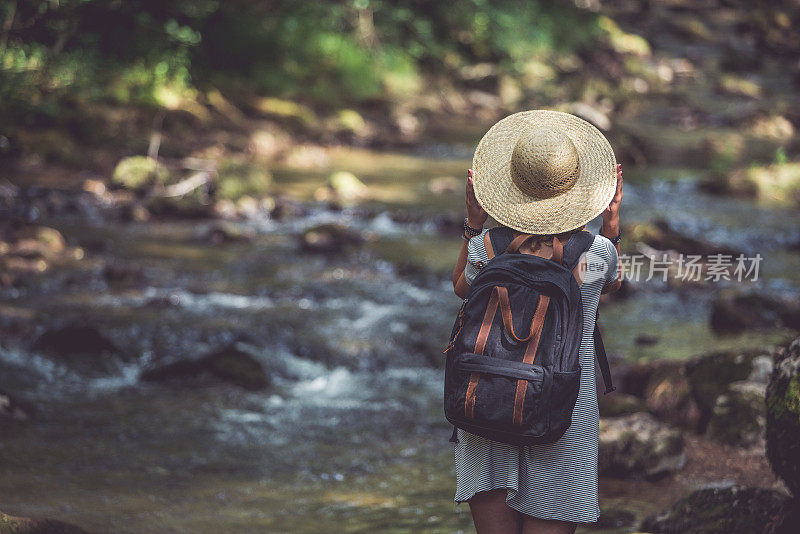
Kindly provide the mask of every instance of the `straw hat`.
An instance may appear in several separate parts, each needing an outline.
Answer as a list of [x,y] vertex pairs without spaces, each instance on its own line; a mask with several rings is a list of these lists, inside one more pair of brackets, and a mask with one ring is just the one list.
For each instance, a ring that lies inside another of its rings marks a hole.
[[513,114],[495,124],[484,136],[479,143],[473,159],[473,184],[476,197],[481,206],[499,223],[525,233],[538,234],[555,234],[578,228],[596,217],[608,206],[616,190],[616,160],[610,144],[600,131],[587,121],[567,113],[543,110],[534,110]]

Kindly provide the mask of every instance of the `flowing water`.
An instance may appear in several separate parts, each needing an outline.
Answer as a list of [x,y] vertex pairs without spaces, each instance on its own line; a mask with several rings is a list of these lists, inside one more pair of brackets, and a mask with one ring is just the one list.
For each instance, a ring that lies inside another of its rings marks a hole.
[[[463,198],[462,187],[440,194],[430,192],[429,180],[445,176],[461,178],[468,163],[463,147],[435,147],[421,155],[335,150],[329,166],[319,170],[277,169],[276,179],[281,192],[310,199],[332,169],[353,170],[370,188],[370,200],[356,209],[332,210],[320,205],[286,221],[254,220],[241,224],[257,232],[252,242],[214,245],[200,237],[205,221],[122,223],[75,217],[45,220],[86,251],[83,261],[57,263],[35,288],[2,291],[3,306],[32,313],[38,329],[30,334],[0,342],[1,387],[34,402],[38,411],[33,421],[6,428],[0,447],[0,503],[7,514],[61,518],[95,532],[442,532],[473,531],[467,507],[453,505],[454,477],[448,427],[441,412],[442,354],[459,301],[453,294],[449,276],[461,243],[456,230],[441,232],[439,215],[452,213],[457,223]],[[800,260],[785,245],[800,241],[797,211],[698,193],[690,170],[664,170],[646,176],[626,173],[624,221],[667,219],[680,231],[764,256],[761,274],[748,288],[796,296],[800,287]],[[639,284],[631,297],[606,303],[601,314],[608,350],[628,358],[681,358],[723,348],[750,347],[783,340],[789,333],[777,329],[728,338],[714,338],[707,325],[711,302],[722,287],[677,288],[653,281]],[[231,343],[258,359],[273,379],[266,391],[250,392],[223,385],[193,389],[139,381],[145,366],[201,355]],[[125,356],[88,366],[31,351],[33,335],[73,320],[94,325],[123,348]],[[603,481],[600,506],[622,506],[642,514],[665,507],[678,493],[665,483]],[[329,256],[299,252],[297,237],[305,228],[325,222],[339,222],[366,234],[367,244],[351,253]],[[130,274],[130,281],[109,281],[101,274],[107,263]],[[634,340],[643,333],[659,338],[656,344],[640,348]]]

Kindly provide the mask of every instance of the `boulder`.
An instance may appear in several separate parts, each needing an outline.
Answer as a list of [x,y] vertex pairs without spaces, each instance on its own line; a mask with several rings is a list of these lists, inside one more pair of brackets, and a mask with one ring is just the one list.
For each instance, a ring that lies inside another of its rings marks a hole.
[[331,223],[317,226],[305,230],[299,237],[299,243],[302,250],[306,252],[332,254],[346,252],[363,244],[365,240],[363,235],[357,231],[340,224]]
[[602,391],[598,399],[599,403],[600,416],[604,418],[607,417],[613,417],[645,411],[648,409],[642,400],[636,396],[623,393],[617,391],[603,396]]
[[154,217],[165,219],[203,219],[213,216],[213,207],[203,195],[197,194],[189,194],[184,196],[174,197],[170,197],[158,196],[148,199],[145,205],[145,209]]
[[776,475],[782,479],[796,498],[800,500],[800,337],[791,342],[783,351],[776,354],[774,367],[766,393],[766,447],[767,457]]
[[239,224],[229,221],[218,220],[200,227],[195,235],[198,240],[209,242],[215,245],[219,245],[227,243],[244,242],[250,242],[255,238],[257,233],[255,229],[250,226]]
[[625,226],[624,231],[632,240],[644,243],[649,246],[660,251],[672,250],[687,255],[697,255],[726,254],[737,256],[741,251],[722,245],[699,239],[682,233],[673,228],[667,221],[659,219],[651,223],[647,222],[637,223]]
[[690,386],[693,397],[700,411],[697,431],[704,432],[711,418],[719,396],[725,394],[733,382],[745,380],[754,372],[753,362],[757,357],[766,354],[770,349],[755,349],[744,351],[731,351],[711,353],[693,359],[687,362],[685,370]]
[[713,306],[710,318],[711,329],[717,334],[735,334],[749,329],[772,328],[782,325],[791,328],[800,329],[800,304],[791,300],[768,296],[757,293],[740,294],[724,293],[718,297]]
[[600,423],[600,436],[598,464],[600,475],[624,478],[657,478],[678,471],[685,465],[686,459],[682,432],[657,421],[652,415],[645,413],[636,413],[620,417],[603,419]]
[[346,203],[352,203],[367,198],[369,192],[368,187],[351,172],[343,171],[338,171],[330,175],[328,179],[328,187],[333,197],[328,200],[334,200]]
[[39,351],[62,356],[75,357],[103,358],[122,353],[117,345],[93,326],[78,324],[70,324],[60,328],[44,332],[33,344],[33,350]]
[[604,530],[615,529],[619,529],[627,527],[633,527],[636,523],[636,514],[629,510],[618,508],[604,508],[601,515],[595,523],[587,524],[585,528],[592,529]]
[[643,396],[646,408],[660,420],[694,431],[698,429],[701,418],[701,412],[692,394],[690,385],[685,372],[685,363],[680,361],[663,361],[652,373],[644,386]]
[[0,422],[7,421],[15,421],[20,422],[29,420],[35,415],[36,411],[33,404],[17,397],[5,391],[0,390]]
[[[639,399],[643,409],[650,412],[660,419],[689,430],[696,431],[700,425],[701,412],[692,394],[685,372],[685,362],[676,360],[652,360],[641,362],[621,362],[613,364],[615,382],[619,384],[617,392],[601,396],[601,405],[605,403],[622,404],[610,398],[619,395],[629,395]],[[628,406],[633,407],[633,403],[627,402]]]
[[778,532],[796,532],[778,526],[790,505],[790,498],[783,493],[772,489],[745,487],[732,485],[701,488],[681,499],[667,511],[646,518],[639,529],[645,532],[659,534],[685,533],[708,534],[716,533],[737,534],[752,534]]
[[67,523],[51,519],[41,519],[13,516],[0,512],[0,534],[87,534],[87,532],[81,528]]
[[193,386],[197,386],[220,382],[229,383],[250,390],[262,390],[270,384],[270,380],[260,363],[251,355],[233,346],[229,346],[208,354],[198,360],[181,360],[161,366],[145,369],[140,376],[142,380],[151,382],[174,383]]
[[736,169],[726,173],[715,174],[703,187],[711,192],[746,197],[756,197],[763,201],[781,204],[800,204],[800,162],[784,162],[764,166],[754,165]]
[[766,386],[761,383],[749,381],[739,381],[731,384],[726,392],[718,397],[709,422],[707,432],[708,436],[718,441],[737,446],[749,448],[754,447],[763,447],[766,418],[765,398]]

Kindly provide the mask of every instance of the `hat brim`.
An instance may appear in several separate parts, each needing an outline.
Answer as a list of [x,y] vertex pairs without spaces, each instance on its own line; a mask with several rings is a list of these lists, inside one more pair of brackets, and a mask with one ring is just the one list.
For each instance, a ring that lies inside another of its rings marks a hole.
[[[597,128],[585,120],[567,113],[545,110],[533,110],[513,114],[495,124],[483,137],[477,146],[473,160],[473,184],[476,197],[481,206],[499,223],[524,233],[539,234],[555,234],[578,228],[595,218],[608,206],[616,190],[616,160],[609,142]],[[512,152],[522,132],[543,126],[556,128],[570,138],[577,150],[580,168],[579,175],[573,187],[561,194],[547,199],[537,199],[522,192],[512,181],[510,167]]]

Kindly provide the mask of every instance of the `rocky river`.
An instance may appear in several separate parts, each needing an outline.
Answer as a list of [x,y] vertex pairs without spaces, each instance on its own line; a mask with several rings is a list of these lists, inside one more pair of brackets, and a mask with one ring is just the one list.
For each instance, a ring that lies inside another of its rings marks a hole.
[[[386,153],[357,150],[333,150],[329,166],[314,170],[276,169],[277,196],[250,209],[213,217],[131,217],[130,206],[113,190],[93,190],[78,178],[70,189],[38,185],[10,188],[4,207],[10,219],[4,234],[5,276],[0,293],[0,386],[6,399],[0,444],[0,501],[6,514],[62,520],[91,532],[377,532],[454,532],[472,529],[468,508],[453,506],[452,446],[441,408],[442,354],[458,300],[452,293],[449,272],[457,254],[466,147],[452,146],[430,153]],[[637,463],[625,460],[640,443],[616,453],[610,444],[601,482],[602,532],[628,531],[644,517],[664,509],[689,489],[711,483],[741,483],[780,487],[758,448],[708,438],[693,427],[715,407],[695,407],[700,416],[670,405],[660,411],[652,392],[636,391],[637,376],[654,377],[653,362],[683,362],[710,353],[763,352],[791,338],[792,328],[777,322],[744,329],[737,335],[717,335],[712,329],[711,310],[725,292],[758,293],[784,303],[800,291],[800,261],[791,247],[800,240],[796,211],[741,199],[717,197],[699,190],[691,172],[660,174],[630,169],[622,215],[629,232],[667,219],[671,235],[764,256],[758,281],[693,284],[632,280],[623,296],[603,303],[601,321],[622,382],[620,400],[604,404],[605,415],[635,414],[646,419],[621,423],[665,443],[678,439],[677,449]],[[366,198],[352,204],[313,199],[333,168],[355,172],[366,186]],[[647,413],[687,414],[676,437]],[[654,241],[628,239],[631,252],[653,249]],[[754,363],[736,380],[746,379],[758,369]],[[719,456],[743,461],[734,469]]]

